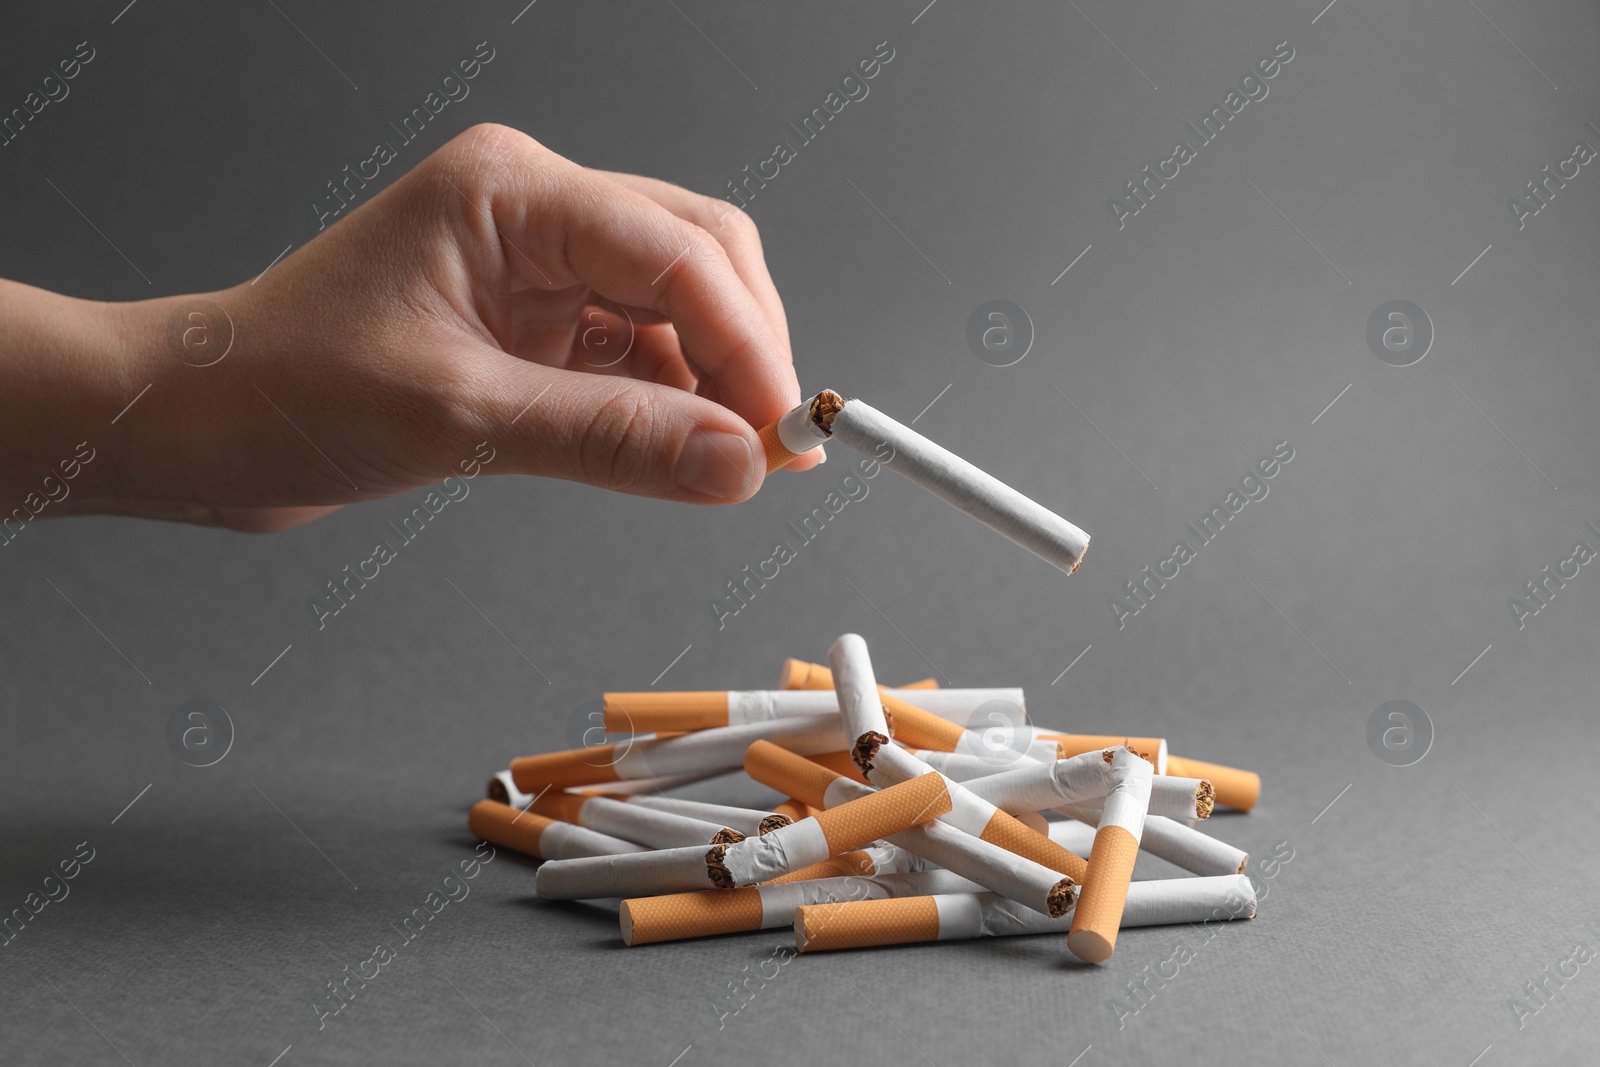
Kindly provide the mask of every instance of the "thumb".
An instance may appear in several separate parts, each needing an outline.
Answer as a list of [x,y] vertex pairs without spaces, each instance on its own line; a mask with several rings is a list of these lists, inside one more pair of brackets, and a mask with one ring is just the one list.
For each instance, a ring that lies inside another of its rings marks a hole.
[[486,399],[488,431],[516,473],[562,478],[625,493],[701,504],[737,502],[752,496],[764,478],[764,452],[754,429],[726,407],[683,390],[633,379],[552,368],[507,357],[497,363]]

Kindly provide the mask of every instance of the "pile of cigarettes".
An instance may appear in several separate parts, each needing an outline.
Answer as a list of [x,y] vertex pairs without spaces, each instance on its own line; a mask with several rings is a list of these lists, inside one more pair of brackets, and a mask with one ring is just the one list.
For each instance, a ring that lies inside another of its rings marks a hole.
[[[1168,755],[1165,739],[1062,733],[1028,724],[1021,689],[941,689],[931,680],[892,690],[878,684],[864,639],[845,633],[830,648],[828,667],[789,659],[774,691],[605,693],[603,745],[519,758],[489,781],[489,797],[470,809],[469,827],[480,839],[545,860],[535,876],[535,893],[550,900],[616,901],[622,939],[628,946],[792,925],[799,952],[993,936],[1066,932],[1069,951],[1087,963],[1111,957],[1120,928],[1254,917],[1257,899],[1241,851],[1194,828],[1218,804],[1248,812],[1259,798],[1260,779],[1250,772]],[[899,473],[1070,575],[1078,568],[1090,537],[1069,521],[863,402],[825,390],[760,431],[770,474],[826,441],[837,441]],[[670,796],[666,790],[740,771],[786,798],[769,810]],[[1133,880],[1141,848],[1194,877]]]
[[[1026,707],[1021,689],[941,689],[929,681],[894,690],[877,684],[864,639],[847,633],[831,646],[828,667],[789,660],[774,691],[606,693],[604,699],[605,745],[519,758],[489,781],[489,797],[470,809],[469,829],[485,841],[544,859],[535,876],[535,894],[549,900],[617,901],[621,938],[628,946],[792,925],[799,952],[1020,934],[1066,933],[1069,951],[1088,963],[1111,957],[1120,928],[1254,917],[1256,892],[1243,872],[1247,854],[1194,828],[1217,804],[1248,811],[1260,795],[1257,774],[1169,755],[1165,739],[1059,733],[1021,721],[987,725],[994,709]],[[739,770],[788,799],[767,810],[672,797],[666,790]],[[1197,876],[1134,881],[1131,874],[1140,849]]]

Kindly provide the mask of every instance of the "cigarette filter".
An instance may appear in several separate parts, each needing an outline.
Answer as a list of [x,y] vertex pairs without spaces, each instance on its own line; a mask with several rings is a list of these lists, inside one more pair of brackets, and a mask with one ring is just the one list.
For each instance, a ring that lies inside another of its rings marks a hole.
[[1210,780],[1215,789],[1217,803],[1240,811],[1249,812],[1259,800],[1261,784],[1260,776],[1252,772],[1187,758],[1172,756],[1167,759],[1167,767],[1165,773]]
[[758,431],[758,436],[763,445],[769,475],[786,466],[800,455],[821,445],[827,440],[827,434],[819,421],[823,414],[824,406],[838,401],[837,395],[825,390]]
[[897,895],[923,895],[935,892],[969,892],[982,888],[945,870],[906,875],[834,877],[817,880],[764,884],[725,891],[711,890],[633,899],[621,902],[619,918],[624,944],[635,945],[788,926],[799,906],[828,902],[873,899]]
[[912,690],[939,690],[940,684],[935,678],[924,678],[912,682],[904,683],[897,688]]
[[469,812],[469,832],[493,844],[535,857],[551,860],[645,852],[643,846],[529,812],[525,812],[491,800],[476,802]]
[[1108,752],[1113,785],[1105,798],[1083,885],[1070,927],[1067,946],[1078,958],[1091,963],[1102,962],[1113,954],[1149,804],[1153,767],[1130,749],[1123,747]]
[[[618,897],[629,898],[707,888],[709,876],[706,847],[702,846],[687,847],[605,856],[551,860],[540,866],[535,876],[535,893],[543,899],[572,900]],[[712,850],[731,847],[717,844]]]
[[[902,899],[868,898],[799,906],[794,915],[796,946],[802,952],[868,947],[928,940],[956,940],[980,937],[1059,933],[1070,925],[1071,917],[1049,918],[987,891]],[[1248,876],[1233,875],[1134,882],[1129,888],[1121,928],[1253,918],[1256,912],[1256,895]],[[932,916],[926,904],[918,903],[916,907],[888,907],[923,901],[932,902]]]
[[744,835],[723,826],[671,811],[660,811],[605,797],[589,797],[553,790],[547,790],[529,806],[533,812],[652,848],[670,848],[697,845],[701,846],[743,839]]
[[706,856],[712,879],[721,888],[754,884],[859,847],[950,812],[950,798],[943,777],[930,773],[846,803],[760,837],[718,847]]
[[803,753],[832,751],[840,745],[838,715],[803,716],[701,730],[672,738],[619,743],[518,758],[510,766],[515,784],[524,791],[536,791],[545,785],[568,786],[696,772],[706,774],[737,768],[749,743],[762,737]]
[[754,690],[750,691],[614,692],[604,694],[604,727],[609,732],[692,731],[804,715],[837,713],[837,703],[829,693],[812,690]]
[[[888,839],[900,854],[908,853],[965,877],[1026,906],[1047,913],[1060,914],[1072,902],[1075,879],[1037,861],[942,822],[928,822],[893,835]],[[756,743],[747,755],[746,769],[752,778],[775,788],[805,792],[825,803],[839,804],[871,794],[871,787],[827,771],[770,744]],[[888,870],[892,860],[882,857],[876,862],[879,873]]]
[[788,815],[774,812],[654,794],[633,796],[626,801],[630,804],[690,817],[731,829],[745,836],[755,836],[795,820]]
[[[1083,530],[1016,490],[860,400],[840,400],[837,395],[825,392],[812,412],[812,422],[826,432],[827,436],[903,475],[991,529],[1069,574],[1076,570],[1089,544],[1089,537]],[[886,444],[892,451],[887,458],[882,454]]]
[[815,814],[817,810],[798,800],[791,799],[774,806],[773,815],[787,819],[790,823],[799,821]]

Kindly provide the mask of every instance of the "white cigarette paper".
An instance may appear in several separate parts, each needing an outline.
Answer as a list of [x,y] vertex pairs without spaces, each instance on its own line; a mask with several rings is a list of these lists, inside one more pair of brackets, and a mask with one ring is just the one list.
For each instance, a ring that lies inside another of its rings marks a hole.
[[783,823],[786,818],[769,811],[660,795],[630,796],[628,804],[689,817],[731,829],[748,837],[759,836],[764,822],[770,827]]
[[635,897],[705,889],[711,886],[706,860],[707,847],[691,847],[546,861],[535,874],[535,893],[543,899],[576,900],[616,897]]
[[979,728],[972,718],[984,704],[1002,703],[1016,709],[1025,716],[1026,702],[1024,689],[1015,687],[973,688],[904,689],[890,687],[889,693],[921,709],[955,724],[972,729]]
[[[905,476],[958,509],[1069,574],[1075,571],[1088,545],[1090,537],[1075,525],[980,469],[858,399],[845,400],[825,427],[835,440]],[[884,445],[893,451],[886,456]]]
[[650,850],[646,846],[579,826],[552,820],[539,835],[539,849],[546,861],[578,859],[582,858],[644,853]]
[[723,824],[710,822],[668,810],[659,810],[602,797],[592,797],[584,802],[577,815],[582,825],[595,831],[657,849],[696,846],[709,847],[725,829]]

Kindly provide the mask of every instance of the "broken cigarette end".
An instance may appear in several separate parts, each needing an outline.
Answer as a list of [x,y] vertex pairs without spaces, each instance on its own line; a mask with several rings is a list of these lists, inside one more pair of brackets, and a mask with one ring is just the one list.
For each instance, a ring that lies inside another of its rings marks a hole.
[[706,853],[705,858],[708,876],[713,886],[719,889],[731,889],[736,888],[737,884],[728,871],[724,863],[725,854],[729,846],[725,844],[717,844]]
[[759,825],[759,835],[765,835],[784,826],[790,825],[794,820],[787,814],[775,813],[762,819]]
[[870,773],[875,757],[882,746],[889,743],[889,738],[875,731],[867,731],[857,739],[852,749],[852,758],[857,767],[865,774]]
[[1214,809],[1216,800],[1215,789],[1209,780],[1202,779],[1196,790],[1196,800],[1195,807],[1197,819],[1207,819]]
[[846,399],[833,391],[824,389],[812,399],[810,406],[810,419],[826,435],[831,435],[833,420],[838,413],[844,406]]
[[487,798],[505,804],[511,804],[509,794],[503,782],[497,777],[491,777],[487,782],[486,793]]
[[711,839],[710,843],[716,845],[724,845],[736,843],[745,840],[745,835],[735,830],[725,827],[717,832]]
[[1075,904],[1077,897],[1077,887],[1073,879],[1069,877],[1064,877],[1052,888],[1047,897],[1047,905],[1050,917],[1059,918],[1066,914]]

